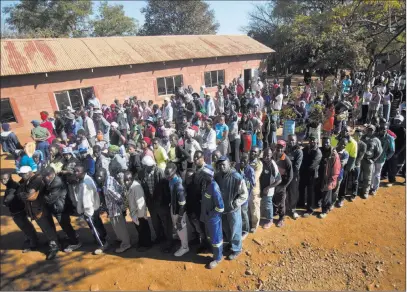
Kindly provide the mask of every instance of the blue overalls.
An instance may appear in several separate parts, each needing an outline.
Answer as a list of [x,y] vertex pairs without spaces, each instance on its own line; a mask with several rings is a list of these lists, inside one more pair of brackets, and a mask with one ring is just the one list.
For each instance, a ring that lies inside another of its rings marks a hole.
[[218,184],[213,180],[207,187],[205,194],[202,196],[201,209],[201,213],[200,220],[205,223],[205,226],[207,237],[212,246],[213,256],[214,260],[219,261],[222,259],[223,244],[222,223],[222,214],[224,210],[224,205],[221,193]]

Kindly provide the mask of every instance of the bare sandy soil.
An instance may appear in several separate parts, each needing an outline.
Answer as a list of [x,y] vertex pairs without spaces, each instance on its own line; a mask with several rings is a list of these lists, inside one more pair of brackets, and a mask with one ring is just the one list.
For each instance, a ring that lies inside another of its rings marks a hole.
[[[120,255],[114,254],[113,248],[105,254],[97,256],[91,254],[95,247],[90,231],[84,222],[71,218],[84,244],[81,249],[70,254],[59,253],[54,261],[45,261],[45,237],[41,236],[44,245],[40,251],[21,254],[23,236],[10,217],[7,208],[1,206],[1,239],[0,243],[1,261],[0,290],[182,290],[405,290],[406,249],[405,224],[406,215],[405,204],[405,187],[399,184],[389,188],[382,187],[376,197],[372,197],[367,200],[358,199],[353,203],[346,203],[342,209],[336,209],[322,220],[313,216],[307,219],[301,218],[297,220],[287,219],[284,227],[280,229],[273,227],[268,230],[261,229],[255,234],[250,234],[243,244],[244,252],[234,261],[224,261],[214,270],[207,270],[204,266],[210,255],[195,255],[196,246],[191,246],[191,252],[180,259],[170,254],[163,254],[157,246],[143,254],[132,249]],[[137,238],[136,229],[128,219],[128,227],[135,242]],[[13,161],[1,159],[2,169],[12,168]],[[111,238],[114,238],[113,232],[106,218],[105,223]]]

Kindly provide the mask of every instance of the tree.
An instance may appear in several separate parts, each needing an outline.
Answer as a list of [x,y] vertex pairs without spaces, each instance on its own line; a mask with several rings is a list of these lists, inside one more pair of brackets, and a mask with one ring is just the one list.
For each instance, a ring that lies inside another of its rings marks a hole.
[[90,23],[93,25],[93,31],[92,36],[98,36],[96,37],[107,36],[116,36],[131,35],[135,35],[137,31],[137,23],[135,19],[130,17],[126,16],[122,5],[108,5],[107,1],[100,4],[99,10],[99,14],[95,20]]
[[92,13],[92,0],[73,0],[69,1],[49,0],[22,0],[16,4],[4,7],[3,13],[7,14],[6,23],[19,34],[24,35],[28,35],[32,37],[41,37],[45,36],[52,37],[74,37],[86,35],[89,29],[87,25],[89,17]]
[[182,35],[205,34],[216,34],[219,26],[215,19],[215,15],[213,10],[209,8],[209,4],[201,0],[189,1],[179,1],[173,0],[169,1],[157,0],[148,0],[147,6],[140,11],[145,15],[145,21],[141,33],[144,35]]

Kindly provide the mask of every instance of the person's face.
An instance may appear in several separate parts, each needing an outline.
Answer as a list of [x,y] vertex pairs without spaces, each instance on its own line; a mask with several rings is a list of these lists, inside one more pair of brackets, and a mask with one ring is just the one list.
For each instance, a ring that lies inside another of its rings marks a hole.
[[273,153],[271,149],[269,148],[263,153],[263,157],[264,161],[271,161]]
[[369,128],[366,130],[366,134],[368,137],[372,137],[374,134],[374,133],[373,129]]
[[10,176],[8,175],[2,175],[1,178],[1,180],[0,180],[3,185],[6,185],[8,182],[10,178]]
[[225,173],[229,172],[230,168],[230,164],[229,161],[225,160],[226,161],[222,161],[217,164],[218,169],[223,173],[225,174]]
[[185,131],[184,135],[187,140],[188,138],[188,140],[192,138],[189,132],[190,131]]
[[379,132],[378,130],[380,136],[384,136],[387,132],[387,127],[385,126],[383,126],[379,128]]
[[204,158],[202,154],[200,153],[195,153],[194,156],[194,162],[196,166],[201,167],[204,165]]
[[309,139],[309,144],[311,148],[315,148],[317,144],[315,139],[311,139],[310,141]]
[[207,122],[205,122],[205,126],[207,130],[208,128],[208,130],[212,128],[212,127],[211,123]]
[[126,175],[124,178],[124,184],[127,189],[129,189],[131,186],[133,182],[133,180],[131,176]]
[[43,178],[46,184],[48,185],[53,181],[55,177],[55,173],[52,173],[47,176],[44,176]]
[[297,145],[297,137],[295,136],[288,136],[288,141],[289,145],[293,147]]
[[248,155],[245,155],[241,157],[240,165],[242,169],[246,167],[248,164],[249,163],[249,159]]
[[182,120],[182,121],[185,125],[187,122],[187,118],[185,116]]
[[212,161],[216,163],[220,156],[218,153],[213,153],[212,156]]
[[337,151],[339,152],[345,149],[347,142],[347,140],[343,139],[341,140],[340,140],[337,146]]
[[164,125],[164,121],[162,119],[158,119],[157,123],[158,127],[162,127]]
[[151,173],[153,171],[154,167],[155,166],[145,166],[146,171],[147,173]]
[[39,156],[33,156],[33,159],[36,164],[38,164],[40,160]]
[[20,177],[21,177],[23,181],[27,181],[31,176],[32,172],[27,172],[29,173],[21,174],[20,173]]
[[86,173],[85,172],[83,168],[79,167],[75,167],[74,172],[75,177],[79,180],[82,180],[85,176]]
[[136,152],[136,148],[133,146],[129,146],[128,148],[128,152],[131,154],[135,153]]
[[99,147],[95,147],[94,149],[93,147],[93,153],[96,158],[99,158],[101,154],[101,149]]
[[57,148],[55,147],[51,147],[50,149],[50,153],[52,156],[56,156],[58,153],[59,152]]
[[106,176],[105,173],[100,172],[95,175],[95,180],[98,185],[99,186],[103,186],[105,181]]
[[147,146],[147,142],[143,141],[141,144],[141,146],[143,150],[146,149],[147,149],[148,145]]
[[220,119],[220,124],[225,124],[225,118],[223,115]]
[[174,147],[177,145],[177,141],[176,137],[172,137],[170,143],[171,141],[171,146]]
[[278,144],[276,147],[276,154],[279,159],[283,154],[285,150],[286,147]]
[[153,147],[154,149],[158,149],[159,147],[159,143],[156,141],[153,142]]
[[354,134],[354,138],[359,141],[363,134],[362,131],[355,131]]
[[87,153],[88,152],[83,152],[81,153],[80,154],[80,159],[82,160],[86,159]]
[[259,152],[259,150],[257,149],[252,149],[250,152],[250,160],[252,160],[252,161],[258,158]]
[[68,153],[64,153],[66,154],[63,154],[64,159],[68,161],[68,160],[72,158],[72,154]]
[[322,141],[322,145],[324,149],[330,149],[331,143],[330,144],[330,139],[323,139]]
[[115,153],[109,150],[108,151],[108,155],[111,159],[112,158],[115,156]]

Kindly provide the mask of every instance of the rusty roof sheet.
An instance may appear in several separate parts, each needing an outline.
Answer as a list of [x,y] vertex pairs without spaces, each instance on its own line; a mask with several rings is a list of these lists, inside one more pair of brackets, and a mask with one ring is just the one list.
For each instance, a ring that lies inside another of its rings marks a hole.
[[182,35],[178,36],[150,36],[118,37],[80,38],[36,39],[1,39],[1,76],[19,75],[63,71],[115,66],[140,64],[181,60],[241,55],[260,54],[267,54],[275,51],[245,35]]

